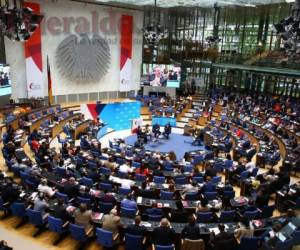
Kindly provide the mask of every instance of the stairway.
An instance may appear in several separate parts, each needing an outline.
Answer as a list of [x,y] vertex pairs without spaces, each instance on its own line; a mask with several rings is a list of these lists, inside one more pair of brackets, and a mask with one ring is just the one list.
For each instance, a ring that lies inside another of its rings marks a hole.
[[195,107],[202,105],[203,101],[205,101],[207,98],[207,94],[203,92],[199,93],[198,93],[192,96],[192,103],[194,108],[191,108],[184,112],[183,113],[177,120],[177,127],[180,128],[184,128],[184,127],[187,123],[188,125],[189,119],[193,118],[193,113],[195,113],[196,112]]

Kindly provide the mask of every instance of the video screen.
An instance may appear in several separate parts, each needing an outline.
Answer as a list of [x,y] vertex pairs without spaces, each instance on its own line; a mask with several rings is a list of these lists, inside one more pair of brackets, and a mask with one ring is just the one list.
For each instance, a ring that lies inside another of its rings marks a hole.
[[143,64],[141,83],[142,85],[146,86],[161,87],[159,86],[165,87],[178,88],[180,87],[181,71],[181,67],[176,65],[154,64]]
[[9,65],[5,64],[0,64],[0,96],[9,95],[11,94],[11,86],[10,73],[10,69]]

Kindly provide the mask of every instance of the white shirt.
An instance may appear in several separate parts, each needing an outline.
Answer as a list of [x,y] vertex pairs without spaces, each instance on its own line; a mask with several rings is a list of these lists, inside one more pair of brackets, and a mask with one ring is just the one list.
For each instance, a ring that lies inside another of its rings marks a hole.
[[131,173],[133,170],[133,168],[132,168],[126,164],[124,164],[119,167],[119,171],[123,173]]
[[49,196],[50,197],[52,197],[55,193],[56,192],[52,190],[52,188],[46,185],[39,184],[38,189],[38,191],[43,193]]
[[135,183],[135,182],[131,180],[127,179],[122,179],[121,186],[123,188],[130,189],[132,185],[133,186]]
[[245,166],[245,168],[251,172],[253,171],[253,170],[256,166],[254,162],[248,162]]

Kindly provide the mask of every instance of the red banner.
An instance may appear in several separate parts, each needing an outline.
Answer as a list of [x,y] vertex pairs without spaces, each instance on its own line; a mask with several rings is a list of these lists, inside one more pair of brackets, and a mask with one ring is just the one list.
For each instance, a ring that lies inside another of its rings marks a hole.
[[[42,62],[41,39],[41,33],[40,26],[38,26],[31,36],[24,44],[25,49],[26,69],[27,84],[28,96],[29,98],[33,97],[35,98],[40,97],[44,97],[43,88],[43,69]],[[25,7],[31,8],[35,14],[40,14],[40,4],[28,2],[24,2],[23,5]]]
[[129,91],[131,86],[132,78],[132,53],[133,21],[133,17],[128,15],[122,15],[121,20],[121,35],[120,46],[121,50],[120,57],[120,91]]

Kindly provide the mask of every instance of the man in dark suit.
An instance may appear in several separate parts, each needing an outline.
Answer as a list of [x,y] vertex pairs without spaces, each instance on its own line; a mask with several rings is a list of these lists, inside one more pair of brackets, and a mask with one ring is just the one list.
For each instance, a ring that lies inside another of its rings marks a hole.
[[156,137],[160,136],[161,132],[160,133],[160,128],[159,124],[154,124],[152,128],[152,132],[153,132],[155,138],[158,138]]
[[194,215],[192,215],[188,217],[188,224],[183,228],[182,233],[182,238],[185,239],[196,240],[201,239],[200,228],[196,223],[196,219],[195,219]]
[[66,210],[66,205],[64,204],[64,200],[62,199],[58,199],[57,205],[56,203],[52,208],[51,215],[52,216],[56,218],[58,218],[64,221],[67,221],[69,219],[69,215]]
[[141,221],[141,216],[136,216],[134,222],[136,223],[128,225],[128,227],[126,229],[126,233],[133,234],[131,235],[145,236],[147,231],[146,227],[142,225],[140,225]]
[[78,185],[77,185],[74,177],[72,177],[68,180],[69,181],[65,183],[63,187],[63,193],[67,194],[69,197],[73,198],[77,196],[79,191],[79,189]]
[[233,234],[226,232],[225,233],[225,228],[224,224],[220,224],[219,223],[218,228],[220,232],[212,237],[212,243],[214,247],[214,249],[219,250],[233,250],[237,249],[237,243],[235,239]]
[[173,228],[171,228],[169,221],[165,218],[163,218],[160,223],[160,225],[153,230],[152,237],[152,243],[155,245],[170,245],[174,244],[175,240],[175,232]]
[[171,134],[172,128],[170,124],[171,123],[167,123],[164,128],[164,130],[163,134],[166,139],[169,139],[169,135]]
[[205,175],[206,176],[208,176],[212,178],[216,176],[217,175],[217,171],[213,166],[209,166],[206,168]]

